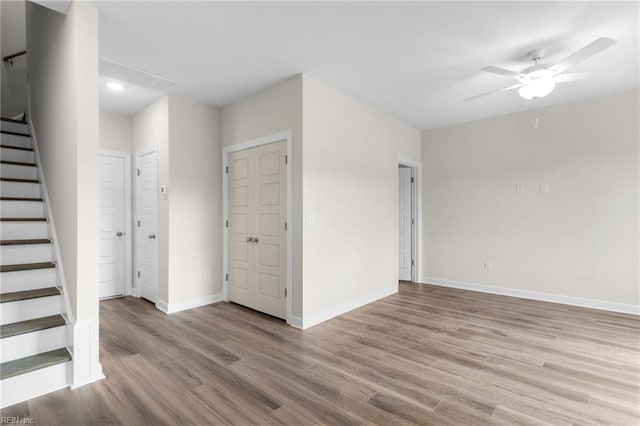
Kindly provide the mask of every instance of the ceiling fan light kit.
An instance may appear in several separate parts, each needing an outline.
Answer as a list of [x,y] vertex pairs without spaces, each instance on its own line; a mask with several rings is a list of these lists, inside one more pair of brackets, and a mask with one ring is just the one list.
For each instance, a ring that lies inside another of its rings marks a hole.
[[551,93],[555,88],[557,83],[572,81],[578,75],[574,74],[564,74],[568,69],[588,58],[617,43],[615,39],[601,37],[554,65],[540,64],[546,53],[544,49],[535,49],[529,52],[527,56],[535,64],[518,72],[494,66],[483,67],[482,70],[488,72],[516,79],[518,83],[507,87],[471,97],[463,100],[468,101],[492,94],[510,90],[517,89],[520,96],[525,99],[530,100],[541,98]]
[[537,78],[532,80],[518,89],[518,92],[521,97],[525,99],[530,100],[541,98],[548,95],[555,89],[556,83],[553,78],[548,76]]

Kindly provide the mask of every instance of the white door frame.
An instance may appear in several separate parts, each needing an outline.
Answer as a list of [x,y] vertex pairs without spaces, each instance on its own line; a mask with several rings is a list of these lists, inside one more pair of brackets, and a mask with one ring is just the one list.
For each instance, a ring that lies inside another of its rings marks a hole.
[[396,254],[395,258],[397,279],[399,279],[398,272],[398,220],[398,203],[399,199],[398,180],[398,169],[400,165],[412,168],[414,180],[414,185],[412,185],[412,213],[415,220],[415,226],[412,227],[412,253],[415,263],[412,269],[412,276],[411,280],[414,282],[421,282],[422,266],[421,250],[422,244],[422,162],[398,155],[396,167],[396,202],[395,206],[396,210]]
[[132,198],[131,175],[131,153],[103,149],[99,149],[100,156],[108,156],[120,158],[124,159],[124,186],[125,206],[124,204],[125,214],[124,232],[125,242],[125,295],[133,295],[132,280],[132,269],[133,265],[132,250],[132,206],[131,202]]
[[[139,157],[149,154],[154,153],[156,154],[156,190],[154,193],[154,198],[153,202],[156,207],[156,233],[157,235],[158,221],[158,193],[157,195],[158,187],[158,157],[157,144],[152,147],[141,151],[136,152],[136,170],[139,169]],[[158,307],[159,296],[158,291],[158,283],[159,279],[158,274],[158,245],[156,245],[156,249],[154,255],[154,262],[156,269],[155,281],[156,301],[155,305]],[[135,253],[136,271],[140,271],[139,238],[139,228],[136,226]],[[136,195],[134,205],[134,211],[135,221],[139,220],[138,210],[139,208],[138,204],[139,190],[139,181],[136,179]],[[136,286],[135,291],[131,294],[136,297],[140,297],[139,290],[138,281],[136,277]]]
[[228,176],[226,172],[228,164],[228,155],[234,152],[275,142],[286,141],[287,162],[286,166],[287,182],[287,194],[286,219],[287,223],[286,240],[287,247],[286,251],[287,267],[286,265],[287,276],[286,289],[287,293],[286,302],[286,320],[287,324],[291,324],[292,316],[292,301],[293,297],[292,286],[293,270],[292,266],[293,226],[292,217],[293,195],[292,168],[292,130],[288,130],[282,132],[240,143],[224,147],[222,158],[223,204],[223,220],[222,224],[223,234],[223,274],[222,278],[223,286],[223,299],[228,303],[228,230],[227,226],[228,214]]

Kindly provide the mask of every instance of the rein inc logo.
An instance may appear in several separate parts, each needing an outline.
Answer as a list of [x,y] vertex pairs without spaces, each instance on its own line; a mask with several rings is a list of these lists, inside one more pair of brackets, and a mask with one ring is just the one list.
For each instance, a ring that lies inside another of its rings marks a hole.
[[0,419],[0,425],[11,425],[36,424],[35,419],[31,417],[3,416],[1,416]]

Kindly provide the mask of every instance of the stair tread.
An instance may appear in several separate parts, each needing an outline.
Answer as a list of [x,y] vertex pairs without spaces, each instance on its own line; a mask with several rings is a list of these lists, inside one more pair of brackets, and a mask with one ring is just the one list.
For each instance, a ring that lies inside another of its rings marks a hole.
[[64,348],[54,350],[10,361],[0,364],[0,380],[3,380],[12,377],[55,365],[66,362],[71,361],[72,357],[68,350]]
[[52,296],[60,295],[61,294],[60,290],[56,287],[49,287],[45,288],[42,288],[31,290],[22,291],[7,293],[0,294],[0,303],[5,303],[38,298]]
[[12,149],[17,150],[28,151],[32,152],[35,150],[32,148],[22,147],[4,144],[0,144],[0,148]]
[[52,262],[39,262],[35,263],[16,264],[10,265],[0,265],[0,272],[12,272],[28,270],[41,269],[55,268],[56,264]]
[[13,182],[32,183],[40,183],[39,180],[35,179],[12,178],[9,178],[3,177],[5,178],[0,178],[0,181]]
[[42,202],[43,200],[42,198],[32,197],[0,197],[0,201],[29,201]]
[[12,240],[0,240],[0,246],[17,245],[40,244],[50,244],[52,240],[48,239],[16,239]]
[[28,123],[24,120],[20,120],[6,117],[0,117],[0,120],[3,121],[26,125]]
[[66,325],[64,318],[59,314],[44,317],[23,321],[2,325],[0,327],[0,339],[47,329]]
[[13,161],[8,161],[2,160],[1,162],[0,160],[0,164],[15,165],[22,166],[35,167],[37,166],[36,163],[23,162]]
[[31,135],[27,133],[19,132],[4,130],[0,130],[0,133],[8,134],[13,135],[19,136],[30,137]]
[[46,218],[42,217],[31,217],[29,218],[13,217],[11,218],[0,218],[0,222],[46,222],[47,220]]

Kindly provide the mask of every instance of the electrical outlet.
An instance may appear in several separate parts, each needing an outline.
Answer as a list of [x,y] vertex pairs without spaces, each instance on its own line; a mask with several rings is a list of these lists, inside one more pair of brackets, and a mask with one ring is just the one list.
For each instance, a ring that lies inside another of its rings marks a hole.
[[492,263],[488,261],[485,261],[484,264],[484,271],[487,272],[491,272],[492,270]]
[[542,193],[547,193],[549,192],[549,188],[548,184],[540,184],[539,187],[539,192]]
[[523,184],[520,184],[516,185],[516,193],[519,194],[524,194],[525,190],[525,186]]

